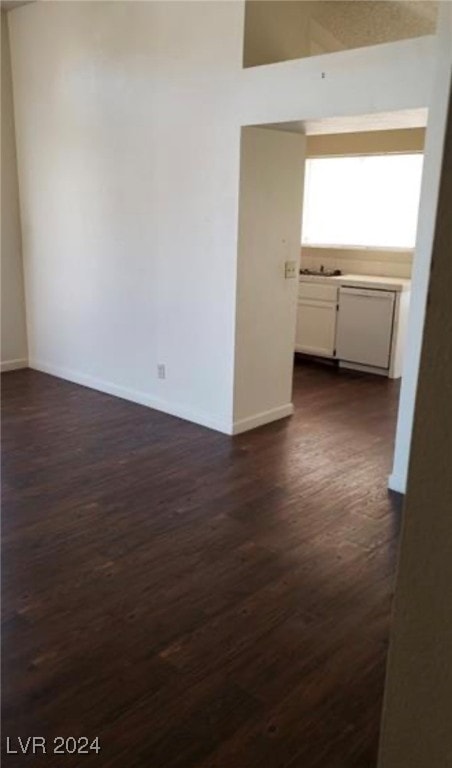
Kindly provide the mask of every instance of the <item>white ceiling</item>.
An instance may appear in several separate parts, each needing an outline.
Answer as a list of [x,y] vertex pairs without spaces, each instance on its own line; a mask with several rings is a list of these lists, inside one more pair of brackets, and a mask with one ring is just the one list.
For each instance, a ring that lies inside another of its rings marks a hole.
[[275,124],[266,124],[264,127],[310,135],[352,133],[425,127],[427,123],[428,111],[426,107],[417,109],[361,115],[335,117],[316,120],[293,121]]

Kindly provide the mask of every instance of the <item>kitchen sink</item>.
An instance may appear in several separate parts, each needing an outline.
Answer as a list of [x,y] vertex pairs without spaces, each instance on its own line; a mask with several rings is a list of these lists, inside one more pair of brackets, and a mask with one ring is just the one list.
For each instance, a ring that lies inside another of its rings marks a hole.
[[341,276],[342,272],[338,269],[335,270],[331,269],[325,269],[321,268],[320,270],[310,269],[300,269],[300,275],[332,277]]

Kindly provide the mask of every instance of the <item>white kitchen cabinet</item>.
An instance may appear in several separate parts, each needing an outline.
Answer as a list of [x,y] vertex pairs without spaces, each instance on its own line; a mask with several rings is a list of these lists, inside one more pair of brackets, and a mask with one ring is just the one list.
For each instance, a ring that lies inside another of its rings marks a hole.
[[337,287],[333,285],[324,285],[316,283],[300,282],[298,300],[295,347],[295,351],[302,353],[325,357],[334,357],[337,313]]
[[336,326],[336,304],[332,306],[325,302],[310,300],[301,300],[298,304],[296,331],[296,341],[295,350],[302,353],[328,357],[334,357],[335,330]]

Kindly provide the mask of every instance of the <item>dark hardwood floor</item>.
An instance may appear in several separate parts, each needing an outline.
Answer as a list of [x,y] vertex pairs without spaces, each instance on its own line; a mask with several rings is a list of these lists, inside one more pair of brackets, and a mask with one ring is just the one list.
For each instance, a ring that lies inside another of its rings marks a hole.
[[[384,379],[303,363],[295,366],[295,417],[231,438],[133,404],[29,370],[3,374],[3,757],[5,766],[148,768],[369,768],[375,767],[400,510],[398,501],[387,493],[399,386]],[[64,756],[49,754],[54,736],[100,738],[100,754]],[[45,736],[48,750],[46,756],[5,755],[6,737]]]

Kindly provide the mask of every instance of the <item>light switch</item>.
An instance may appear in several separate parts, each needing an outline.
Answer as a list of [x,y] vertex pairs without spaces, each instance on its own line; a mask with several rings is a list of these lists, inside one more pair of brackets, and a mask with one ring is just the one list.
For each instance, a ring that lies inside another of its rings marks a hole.
[[296,278],[297,272],[297,263],[295,260],[285,261],[285,279],[289,279]]

